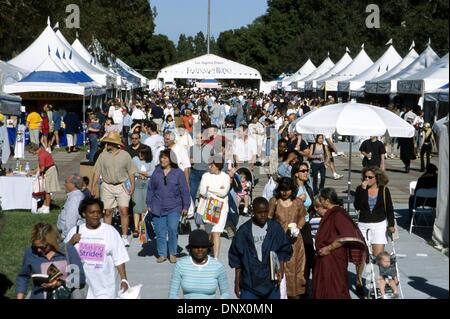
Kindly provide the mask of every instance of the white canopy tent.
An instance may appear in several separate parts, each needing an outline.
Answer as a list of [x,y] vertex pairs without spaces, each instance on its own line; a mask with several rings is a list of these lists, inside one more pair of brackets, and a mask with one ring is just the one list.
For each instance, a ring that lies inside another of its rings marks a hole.
[[30,46],[17,56],[9,61],[7,62],[15,66],[31,72],[37,69],[47,57],[50,52],[55,53],[57,50],[61,54],[67,54],[76,66],[90,77],[96,82],[103,86],[109,85],[108,80],[108,74],[101,72],[87,62],[69,45],[68,45],[59,37],[56,34],[50,26],[50,21],[47,26],[41,34]]
[[441,87],[441,88],[425,92],[425,100],[428,101],[449,102],[449,83],[448,83]]
[[4,89],[6,93],[14,94],[38,92],[48,92],[81,95],[83,96],[95,93],[103,93],[96,90],[102,90],[97,86],[92,86],[92,83],[80,83],[78,78],[74,74],[63,69],[57,57],[53,57],[52,55],[48,55],[46,59],[31,73],[26,77],[20,81],[12,84],[5,85]]
[[397,85],[397,89],[398,93],[423,95],[427,92],[432,92],[430,91],[436,90],[448,83],[449,79],[449,54],[447,54],[438,61],[429,67],[408,77],[403,80],[398,81]]
[[312,73],[303,79],[297,82],[297,88],[301,91],[305,91],[305,83],[308,81],[313,80],[320,77],[332,69],[335,65],[332,60],[328,56],[320,65],[320,66],[315,69]]
[[384,74],[395,67],[402,59],[401,57],[391,44],[384,54],[371,66],[366,70],[357,76],[350,79],[346,81],[340,81],[338,84],[338,91],[347,92],[362,90],[365,84],[365,82],[372,79],[380,76]]
[[338,85],[339,81],[343,81],[348,80],[360,74],[369,68],[373,63],[372,59],[368,56],[363,47],[360,52],[350,64],[334,76],[331,77],[325,80],[320,82],[320,87],[326,91],[338,92]]
[[211,54],[207,54],[202,56],[176,64],[164,68],[158,73],[157,78],[162,80],[167,79],[194,79],[198,80],[207,79],[227,80],[240,79],[257,80],[261,81],[261,74],[255,69],[233,61]]
[[116,58],[116,61],[115,61],[118,65],[124,69],[129,73],[134,76],[140,79],[141,83],[141,87],[144,87],[148,85],[148,83],[149,79],[139,73],[128,65],[122,60],[120,58]]
[[327,72],[321,76],[313,80],[307,80],[305,83],[305,91],[315,91],[318,86],[320,89],[324,89],[320,87],[319,83],[324,85],[323,81],[327,79],[336,75],[337,74],[349,65],[352,61],[352,59],[348,53],[347,51],[338,62]]
[[440,59],[439,57],[433,50],[429,45],[411,64],[410,64],[398,73],[393,75],[389,78],[376,82],[378,87],[377,90],[377,94],[393,94],[397,93],[397,82],[400,80],[405,79],[414,74],[430,66]]
[[296,82],[305,78],[310,75],[310,74],[316,70],[316,66],[314,65],[310,59],[308,59],[302,67],[293,74],[291,76],[287,77],[282,80],[282,87],[287,89],[288,90],[290,89],[291,83]]
[[408,53],[399,64],[384,74],[378,77],[368,81],[366,81],[365,86],[365,92],[373,94],[389,94],[391,85],[390,80],[387,85],[383,85],[386,84],[385,80],[389,80],[395,75],[403,70],[411,64],[415,60],[419,57],[419,54],[415,51],[413,45]]

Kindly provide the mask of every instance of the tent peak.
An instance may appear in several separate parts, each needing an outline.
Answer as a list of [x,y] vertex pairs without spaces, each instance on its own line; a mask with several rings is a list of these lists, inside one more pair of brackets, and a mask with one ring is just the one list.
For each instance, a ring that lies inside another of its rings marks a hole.
[[410,52],[414,47],[415,49],[415,41],[413,40],[409,49]]
[[49,26],[51,25],[50,16],[48,16],[47,23],[48,27]]
[[393,43],[393,39],[392,38],[384,45],[388,46],[386,45],[392,45]]
[[348,53],[351,53],[350,49],[349,49],[347,46],[345,51]]

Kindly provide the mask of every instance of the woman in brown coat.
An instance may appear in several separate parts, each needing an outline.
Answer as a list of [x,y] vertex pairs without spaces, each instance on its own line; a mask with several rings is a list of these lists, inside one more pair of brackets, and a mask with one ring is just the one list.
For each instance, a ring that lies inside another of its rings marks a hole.
[[287,297],[293,299],[299,299],[301,295],[305,294],[306,282],[304,277],[305,261],[305,253],[303,241],[300,230],[305,223],[306,209],[301,201],[295,200],[297,193],[296,187],[291,178],[281,178],[278,186],[275,192],[275,197],[270,200],[269,207],[269,218],[275,219],[284,229],[291,240],[293,250],[293,254],[290,260],[285,264],[285,273],[287,289]]

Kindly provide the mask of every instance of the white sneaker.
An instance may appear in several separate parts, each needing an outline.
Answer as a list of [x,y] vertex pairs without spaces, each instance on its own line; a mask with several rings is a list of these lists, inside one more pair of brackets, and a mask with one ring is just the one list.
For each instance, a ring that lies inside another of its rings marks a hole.
[[61,147],[58,145],[56,145],[55,148],[58,149]]
[[337,180],[342,178],[344,176],[337,173],[334,174],[334,179]]
[[130,247],[130,243],[128,239],[128,236],[124,235],[122,235],[122,239],[125,247]]
[[38,209],[37,213],[42,214],[49,214],[50,212],[50,208],[47,206],[43,205],[42,207]]

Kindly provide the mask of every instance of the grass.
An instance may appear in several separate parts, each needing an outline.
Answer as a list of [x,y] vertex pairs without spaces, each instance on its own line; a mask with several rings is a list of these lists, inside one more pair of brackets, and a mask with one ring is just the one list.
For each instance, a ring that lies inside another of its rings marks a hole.
[[40,214],[38,215],[32,214],[28,211],[14,211],[0,212],[0,300],[8,282],[14,284],[6,292],[4,297],[11,298],[15,298],[15,278],[21,267],[25,249],[31,246],[31,232],[34,225],[40,222],[50,223],[56,225],[58,215],[60,210],[58,206],[52,207],[51,214],[45,215]]

